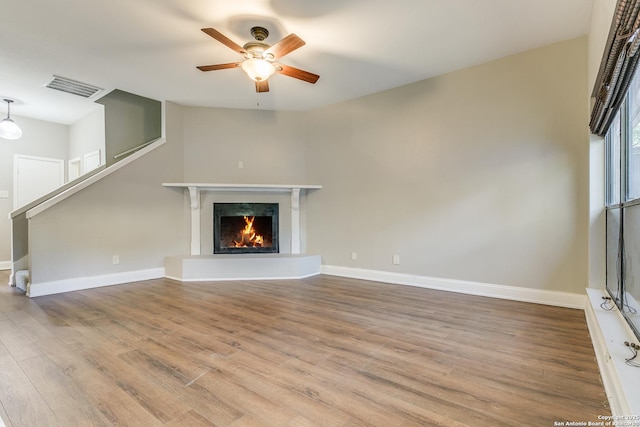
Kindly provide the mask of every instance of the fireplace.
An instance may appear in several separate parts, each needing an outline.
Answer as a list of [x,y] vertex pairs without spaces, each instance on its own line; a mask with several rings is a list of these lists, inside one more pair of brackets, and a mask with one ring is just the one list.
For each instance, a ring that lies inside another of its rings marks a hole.
[[213,243],[214,254],[279,253],[278,228],[279,207],[278,203],[214,203],[213,214],[214,221],[213,228]]

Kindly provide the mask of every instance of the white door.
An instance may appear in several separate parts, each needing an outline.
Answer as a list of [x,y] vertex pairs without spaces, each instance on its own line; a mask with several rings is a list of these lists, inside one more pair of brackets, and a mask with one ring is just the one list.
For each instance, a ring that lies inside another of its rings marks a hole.
[[95,151],[91,152],[84,155],[84,173],[87,173],[95,169],[100,166],[101,162],[100,149]]
[[68,176],[67,181],[72,181],[80,177],[82,173],[81,170],[82,170],[81,165],[81,158],[77,157],[79,158],[72,159],[68,161]]
[[29,203],[44,195],[60,186],[64,183],[64,168],[65,164],[64,160],[20,155],[14,155],[14,210]]

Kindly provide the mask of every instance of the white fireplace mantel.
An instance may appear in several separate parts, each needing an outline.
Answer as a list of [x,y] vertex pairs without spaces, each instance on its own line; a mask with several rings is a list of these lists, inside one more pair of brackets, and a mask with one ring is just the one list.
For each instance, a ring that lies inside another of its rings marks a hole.
[[191,211],[191,255],[201,255],[201,242],[200,221],[201,217],[200,194],[203,191],[226,192],[251,192],[255,193],[278,192],[287,192],[291,193],[291,254],[300,254],[301,250],[300,231],[300,196],[301,190],[306,190],[321,189],[322,185],[294,185],[272,184],[234,184],[212,183],[163,183],[162,185],[166,187],[183,188],[189,191]]

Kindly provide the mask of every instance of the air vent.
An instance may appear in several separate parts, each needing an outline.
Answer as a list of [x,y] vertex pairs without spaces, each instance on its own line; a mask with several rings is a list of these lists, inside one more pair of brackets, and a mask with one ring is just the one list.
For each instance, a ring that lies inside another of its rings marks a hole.
[[97,87],[62,77],[54,76],[53,80],[45,86],[46,87],[57,90],[67,93],[77,95],[86,98],[88,98],[101,91],[102,89]]

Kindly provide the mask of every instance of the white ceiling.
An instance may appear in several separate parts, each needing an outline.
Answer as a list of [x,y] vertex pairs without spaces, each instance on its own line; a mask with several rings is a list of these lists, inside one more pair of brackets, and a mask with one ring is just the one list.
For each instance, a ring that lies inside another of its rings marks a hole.
[[[3,2],[0,17],[2,40],[0,44],[0,98],[15,98],[11,114],[69,124],[81,118],[95,107],[93,101],[45,88],[54,74],[111,90],[118,89],[159,100],[167,100],[184,105],[289,110],[305,110],[331,104],[402,85],[587,33],[593,0],[234,0],[14,0]],[[241,56],[199,30],[204,27],[214,27],[240,45],[252,39],[248,29],[259,23],[272,32],[266,41],[273,44],[290,33],[295,33],[308,44],[282,58],[280,62],[321,75],[315,85],[277,74],[269,80],[271,92],[257,94],[253,83],[239,68],[201,73],[195,66],[239,61]],[[0,113],[6,114],[6,105],[0,105]]]

